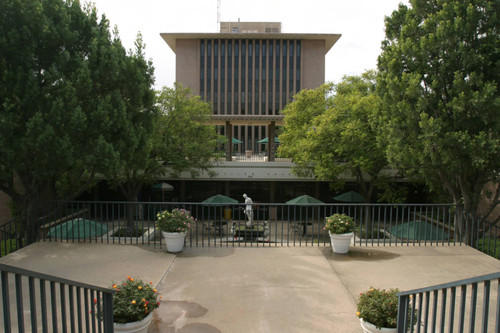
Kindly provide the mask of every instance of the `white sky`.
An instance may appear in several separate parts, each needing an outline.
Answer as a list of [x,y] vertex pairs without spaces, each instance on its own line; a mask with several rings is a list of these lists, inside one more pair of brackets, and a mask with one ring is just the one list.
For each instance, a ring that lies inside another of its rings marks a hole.
[[[326,56],[326,81],[337,82],[345,75],[357,75],[369,69],[375,69],[382,39],[384,38],[384,18],[396,10],[400,2],[408,5],[408,0],[309,0],[305,1],[291,0],[220,0],[220,21],[243,21],[282,22],[282,33],[333,33],[343,35]],[[172,87],[175,80],[175,55],[161,37],[159,33],[174,32],[200,32],[209,33],[218,32],[217,13],[217,0],[92,0],[100,15],[104,13],[111,23],[111,27],[117,25],[122,42],[126,49],[132,49],[138,32],[142,33],[146,48],[146,58],[152,60],[155,68],[156,89],[166,86]]]

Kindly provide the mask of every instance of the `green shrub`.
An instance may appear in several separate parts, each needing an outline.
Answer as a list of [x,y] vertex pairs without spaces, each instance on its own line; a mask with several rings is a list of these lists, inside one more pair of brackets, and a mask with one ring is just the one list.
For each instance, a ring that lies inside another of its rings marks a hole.
[[143,235],[146,231],[147,230],[137,226],[131,227],[133,228],[122,227],[117,230],[113,233],[113,237],[139,237]]
[[196,219],[192,217],[190,211],[183,209],[174,209],[171,211],[165,211],[157,213],[157,219],[156,223],[158,228],[162,231],[167,232],[187,232],[192,226],[196,221]]
[[500,239],[492,240],[494,239],[486,238],[482,238],[478,240],[476,248],[480,251],[493,257],[500,259]]
[[382,232],[377,228],[371,228],[367,229],[363,226],[357,226],[355,232],[358,237],[364,239],[383,239],[384,237],[384,233]]
[[[113,319],[115,323],[123,323],[121,324],[142,320],[160,305],[158,293],[156,289],[154,289],[152,281],[148,284],[138,279],[127,276],[127,279],[119,283],[114,283],[111,287],[115,292],[113,296]],[[97,303],[95,299],[93,303]]]
[[16,239],[9,239],[0,242],[0,247],[1,257],[3,257],[12,252],[16,251],[18,248]]
[[349,216],[345,214],[334,214],[326,218],[326,223],[324,229],[328,231],[332,234],[337,234],[350,233],[354,231],[355,225],[353,219]]
[[384,327],[385,328],[397,328],[398,299],[397,294],[400,290],[396,289],[380,289],[372,287],[368,290],[360,294],[357,303],[357,316],[365,321],[374,325],[378,328]]

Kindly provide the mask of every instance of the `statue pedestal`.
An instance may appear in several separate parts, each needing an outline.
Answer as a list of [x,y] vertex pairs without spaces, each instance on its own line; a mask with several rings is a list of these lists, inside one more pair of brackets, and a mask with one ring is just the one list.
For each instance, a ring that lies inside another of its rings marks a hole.
[[252,241],[269,242],[269,229],[266,222],[259,224],[254,221],[252,226],[249,227],[244,224],[236,224],[235,222],[231,228],[231,233],[233,237],[234,241]]

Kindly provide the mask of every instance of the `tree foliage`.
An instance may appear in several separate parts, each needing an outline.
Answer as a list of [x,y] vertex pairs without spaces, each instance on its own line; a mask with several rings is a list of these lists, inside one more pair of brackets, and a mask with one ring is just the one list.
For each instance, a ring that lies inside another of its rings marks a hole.
[[377,182],[382,176],[382,171],[387,165],[384,149],[379,147],[376,139],[377,131],[372,118],[379,108],[379,99],[375,92],[375,73],[371,71],[359,76],[346,77],[337,85],[328,84],[314,90],[304,90],[295,96],[295,100],[283,110],[285,117],[285,125],[279,138],[281,143],[281,153],[291,157],[296,165],[293,170],[297,174],[301,176],[313,176],[320,180],[332,181],[336,187],[342,187],[346,175],[355,176],[361,192],[367,202],[371,199]]
[[[148,109],[136,105],[132,108],[139,111],[128,113],[134,116],[127,136],[114,143],[123,148],[120,157],[120,163],[107,175],[108,181],[113,186],[119,187],[128,201],[135,202],[144,185],[148,185],[160,177],[166,175],[175,176],[182,172],[189,172],[192,176],[196,176],[202,171],[210,171],[215,151],[215,140],[216,136],[215,127],[209,124],[211,112],[210,105],[202,101],[199,97],[190,95],[190,91],[177,84],[174,88],[165,87],[154,95],[155,104]],[[129,221],[131,226],[134,221]]]
[[[148,113],[153,100],[150,88],[153,81],[153,68],[143,60],[140,48],[135,55],[128,55],[117,35],[111,36],[108,22],[104,16],[100,20],[94,7],[88,6],[82,9],[78,1],[48,0],[34,1],[12,0],[1,0],[0,5],[0,130],[0,189],[12,198],[20,212],[28,215],[55,198],[67,198],[76,196],[91,185],[97,173],[105,173],[123,164],[121,157],[131,144],[127,137],[134,128],[134,122]],[[33,226],[36,217],[27,216],[28,227]],[[140,145],[140,139],[133,138],[134,145]]]
[[[408,173],[426,180],[429,186],[436,188],[436,184],[443,184],[455,203],[464,205],[466,209],[476,211],[485,184],[489,181],[498,181],[500,166],[500,39],[500,2],[484,0],[439,0],[435,1],[413,0],[410,8],[402,4],[386,21],[386,37],[382,44],[383,51],[379,58],[378,90],[383,100],[383,106],[380,119],[384,127],[384,144],[388,145],[387,156],[395,166],[406,169]],[[492,201],[498,202],[498,191]]]
[[191,95],[189,88],[183,88],[180,84],[176,84],[173,88],[165,87],[158,93],[157,100],[161,115],[157,125],[158,137],[160,141],[158,155],[165,165],[172,176],[177,175],[181,172],[188,172],[194,177],[198,176],[201,171],[209,171],[214,160],[217,135],[215,128],[210,122],[212,112],[209,104],[201,100],[199,96]]
[[156,137],[156,125],[160,115],[156,103],[156,97],[153,88],[153,69],[152,64],[144,59],[143,51],[145,46],[142,41],[140,34],[135,42],[136,50],[125,59],[127,63],[124,68],[126,72],[126,78],[134,83],[130,85],[123,85],[124,89],[121,94],[126,111],[126,125],[123,129],[125,135],[115,137],[113,144],[120,155],[118,162],[105,173],[111,184],[118,186],[128,201],[136,201],[138,195],[144,184],[150,182],[163,171],[163,167],[158,158],[158,141]]

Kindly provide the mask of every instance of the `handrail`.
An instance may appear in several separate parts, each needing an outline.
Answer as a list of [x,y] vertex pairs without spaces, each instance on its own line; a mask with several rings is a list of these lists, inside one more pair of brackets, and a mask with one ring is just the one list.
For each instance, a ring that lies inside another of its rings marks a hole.
[[0,271],[6,271],[10,273],[24,275],[24,276],[36,278],[59,283],[64,284],[72,285],[76,287],[79,287],[88,289],[92,289],[96,291],[107,293],[114,294],[114,290],[84,283],[55,276],[29,270],[21,268],[0,263]]
[[21,248],[25,245],[19,225],[19,219],[14,219],[7,222],[0,226],[0,257],[11,252],[13,252]]
[[464,241],[475,248],[500,260],[500,226],[490,222],[481,217],[478,216],[474,213],[462,208],[461,210],[462,216],[465,220],[465,224]]
[[[30,329],[25,328],[25,312],[30,314],[31,331],[35,331],[40,327],[43,332],[57,332],[61,328],[63,332],[70,331],[91,332],[113,332],[113,298],[114,290],[88,284],[4,264],[0,264],[1,286],[2,292],[3,324],[5,332],[15,331],[13,326],[17,325],[17,331],[22,332]],[[15,296],[17,322],[11,318],[11,292]],[[10,292],[9,274],[14,274],[14,291]],[[22,292],[25,287],[22,277],[28,278],[28,293]],[[29,305],[29,310],[23,308],[26,295],[30,296],[26,301]],[[35,285],[35,278],[39,283]],[[59,295],[57,295],[57,289],[59,289]],[[51,308],[47,307],[50,303]]]
[[[470,333],[477,329],[485,333],[495,325],[494,332],[500,332],[500,272],[480,276],[413,290],[398,292],[398,314],[397,325],[398,333],[419,331],[423,325],[423,332],[463,332],[467,322]],[[470,310],[466,312],[466,302],[470,302]],[[476,322],[476,317],[482,318],[481,322]],[[497,281],[496,287],[490,282]],[[469,292],[467,286],[471,286]],[[457,317],[454,313],[459,312]]]
[[500,272],[496,272],[498,273],[493,273],[476,277],[445,283],[433,286],[405,291],[398,292],[397,296],[401,296],[412,295],[419,293],[427,292],[442,289],[450,288],[455,286],[459,286],[465,284],[469,284],[482,282],[486,280],[500,279]]
[[[470,245],[500,260],[500,243],[497,234],[498,227],[491,227],[484,221],[470,218],[461,208],[451,204],[398,203],[394,204],[374,203],[322,203],[317,205],[277,203],[263,203],[254,201],[254,219],[261,224],[267,223],[269,238],[255,242],[255,246],[328,246],[330,242],[328,233],[323,230],[325,217],[335,213],[345,213],[352,216],[357,224],[352,246],[384,246],[389,245],[402,246],[451,245],[455,246]],[[156,213],[162,210],[182,207],[191,211],[194,217],[200,221],[189,232],[186,239],[186,246],[248,246],[253,237],[237,238],[234,234],[238,226],[245,223],[246,217],[242,209],[246,206],[242,201],[234,204],[225,204],[194,202],[139,202],[117,201],[54,201],[49,214],[39,214],[45,218],[31,224],[30,230],[36,238],[29,241],[75,241],[106,243],[162,245],[162,238],[155,225]],[[58,223],[62,217],[66,217],[83,208],[87,232],[76,230],[70,231],[71,225]],[[0,244],[2,255],[11,247],[15,250],[28,243],[23,233]],[[125,225],[132,226],[132,224],[145,233],[141,236],[123,236],[124,232],[114,233]],[[15,229],[13,223],[10,228],[2,226],[7,231]],[[98,230],[95,225],[104,227]]]

